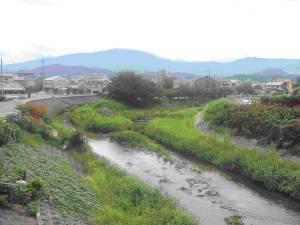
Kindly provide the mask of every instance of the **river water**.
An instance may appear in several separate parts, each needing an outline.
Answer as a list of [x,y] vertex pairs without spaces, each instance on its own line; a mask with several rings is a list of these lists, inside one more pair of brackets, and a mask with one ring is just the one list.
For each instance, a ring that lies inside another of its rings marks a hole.
[[226,225],[224,218],[229,217],[234,215],[241,216],[242,220],[245,225],[300,225],[300,203],[289,198],[276,193],[272,193],[244,181],[235,176],[227,174],[211,166],[188,159],[180,155],[170,152],[173,161],[167,161],[151,152],[140,151],[128,148],[113,142],[108,139],[94,140],[90,139],[89,144],[94,152],[112,162],[128,172],[128,174],[138,177],[148,184],[176,199],[178,205],[184,208],[188,211],[198,220],[201,225]]

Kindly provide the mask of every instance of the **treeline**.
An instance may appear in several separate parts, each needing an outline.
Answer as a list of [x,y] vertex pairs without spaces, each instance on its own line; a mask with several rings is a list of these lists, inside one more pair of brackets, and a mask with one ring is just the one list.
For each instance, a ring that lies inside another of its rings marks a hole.
[[198,99],[201,101],[205,101],[222,97],[235,93],[252,94],[255,92],[250,83],[245,83],[233,89],[228,87],[220,87],[216,80],[208,78],[211,82],[206,88],[205,84],[206,80],[201,81],[188,84],[183,83],[174,89],[174,78],[172,77],[165,76],[159,81],[155,82],[146,77],[141,74],[136,73],[132,71],[122,71],[110,80],[113,81],[108,85],[107,89],[109,97],[127,104],[140,107],[151,106],[162,101],[177,101]]

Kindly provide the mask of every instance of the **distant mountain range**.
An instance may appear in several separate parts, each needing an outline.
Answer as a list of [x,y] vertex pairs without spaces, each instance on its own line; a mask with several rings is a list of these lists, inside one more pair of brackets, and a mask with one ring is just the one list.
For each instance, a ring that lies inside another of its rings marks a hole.
[[38,67],[28,71],[32,72],[37,75],[41,74],[42,72],[47,76],[63,75],[61,76],[69,75],[87,75],[100,74],[111,75],[113,71],[109,70],[100,68],[91,68],[83,66],[68,66],[57,64],[53,64],[51,65],[47,65],[43,67]]
[[[124,70],[149,71],[158,71],[164,68],[172,73],[185,74],[207,75],[210,70],[211,75],[220,76],[225,76],[237,74],[253,74],[261,72],[259,71],[269,70],[280,73],[285,73],[300,74],[300,59],[277,59],[255,58],[255,57],[239,59],[231,62],[219,62],[213,61],[209,62],[173,60],[164,58],[145,52],[133,50],[121,49],[112,49],[110,50],[88,53],[82,53],[65,55],[57,57],[45,58],[45,64],[50,65],[49,72],[56,75],[55,73],[60,70],[64,73],[68,72],[73,73],[78,69],[79,73],[91,72],[100,70],[104,72]],[[39,59],[30,61],[8,65],[9,70],[13,71],[24,70],[24,69],[37,71],[41,70],[41,62]]]

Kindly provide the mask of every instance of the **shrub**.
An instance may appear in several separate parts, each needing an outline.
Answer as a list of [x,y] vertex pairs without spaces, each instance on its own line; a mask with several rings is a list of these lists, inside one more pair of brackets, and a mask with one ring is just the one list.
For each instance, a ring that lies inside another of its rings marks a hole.
[[34,118],[37,119],[47,119],[48,112],[48,108],[47,105],[43,104],[29,103],[27,104],[26,104],[18,106],[18,109],[21,110],[22,114],[25,115],[29,115]]
[[30,216],[35,217],[37,213],[39,205],[39,201],[35,200],[34,201],[30,201],[25,207],[26,214]]
[[238,105],[228,101],[229,100],[217,100],[208,104],[204,112],[204,119],[212,126],[225,126],[234,129],[236,133],[251,137],[258,138],[268,144],[275,143],[279,148],[283,147],[291,149],[295,149],[300,142],[299,134],[300,120],[296,118],[300,117],[300,111],[298,110],[282,106],[258,104],[246,105]]
[[7,207],[8,203],[8,196],[3,194],[0,194],[0,208],[2,208]]
[[2,145],[6,144],[11,141],[18,141],[20,139],[21,131],[19,127],[14,124],[7,123],[4,123],[0,124],[0,145]]
[[39,199],[43,190],[44,184],[45,186],[45,181],[41,179],[37,178],[35,178],[30,180],[26,187],[26,190],[29,194],[30,193],[31,198],[37,200],[35,199]]
[[280,95],[276,95],[274,96],[264,96],[261,98],[261,102],[264,104],[271,104],[282,105],[292,107],[296,106],[300,106],[300,96],[294,96]]

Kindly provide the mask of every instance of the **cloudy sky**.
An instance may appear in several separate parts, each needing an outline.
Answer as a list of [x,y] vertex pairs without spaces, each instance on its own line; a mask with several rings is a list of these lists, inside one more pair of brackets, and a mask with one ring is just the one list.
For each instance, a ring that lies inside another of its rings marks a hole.
[[98,51],[113,48],[123,48],[147,51],[167,58],[189,60],[230,60],[242,57],[252,56],[278,58],[300,58],[300,0],[1,0],[0,22],[1,26],[0,41],[0,54],[6,62],[15,62],[42,57],[55,56],[69,53]]

